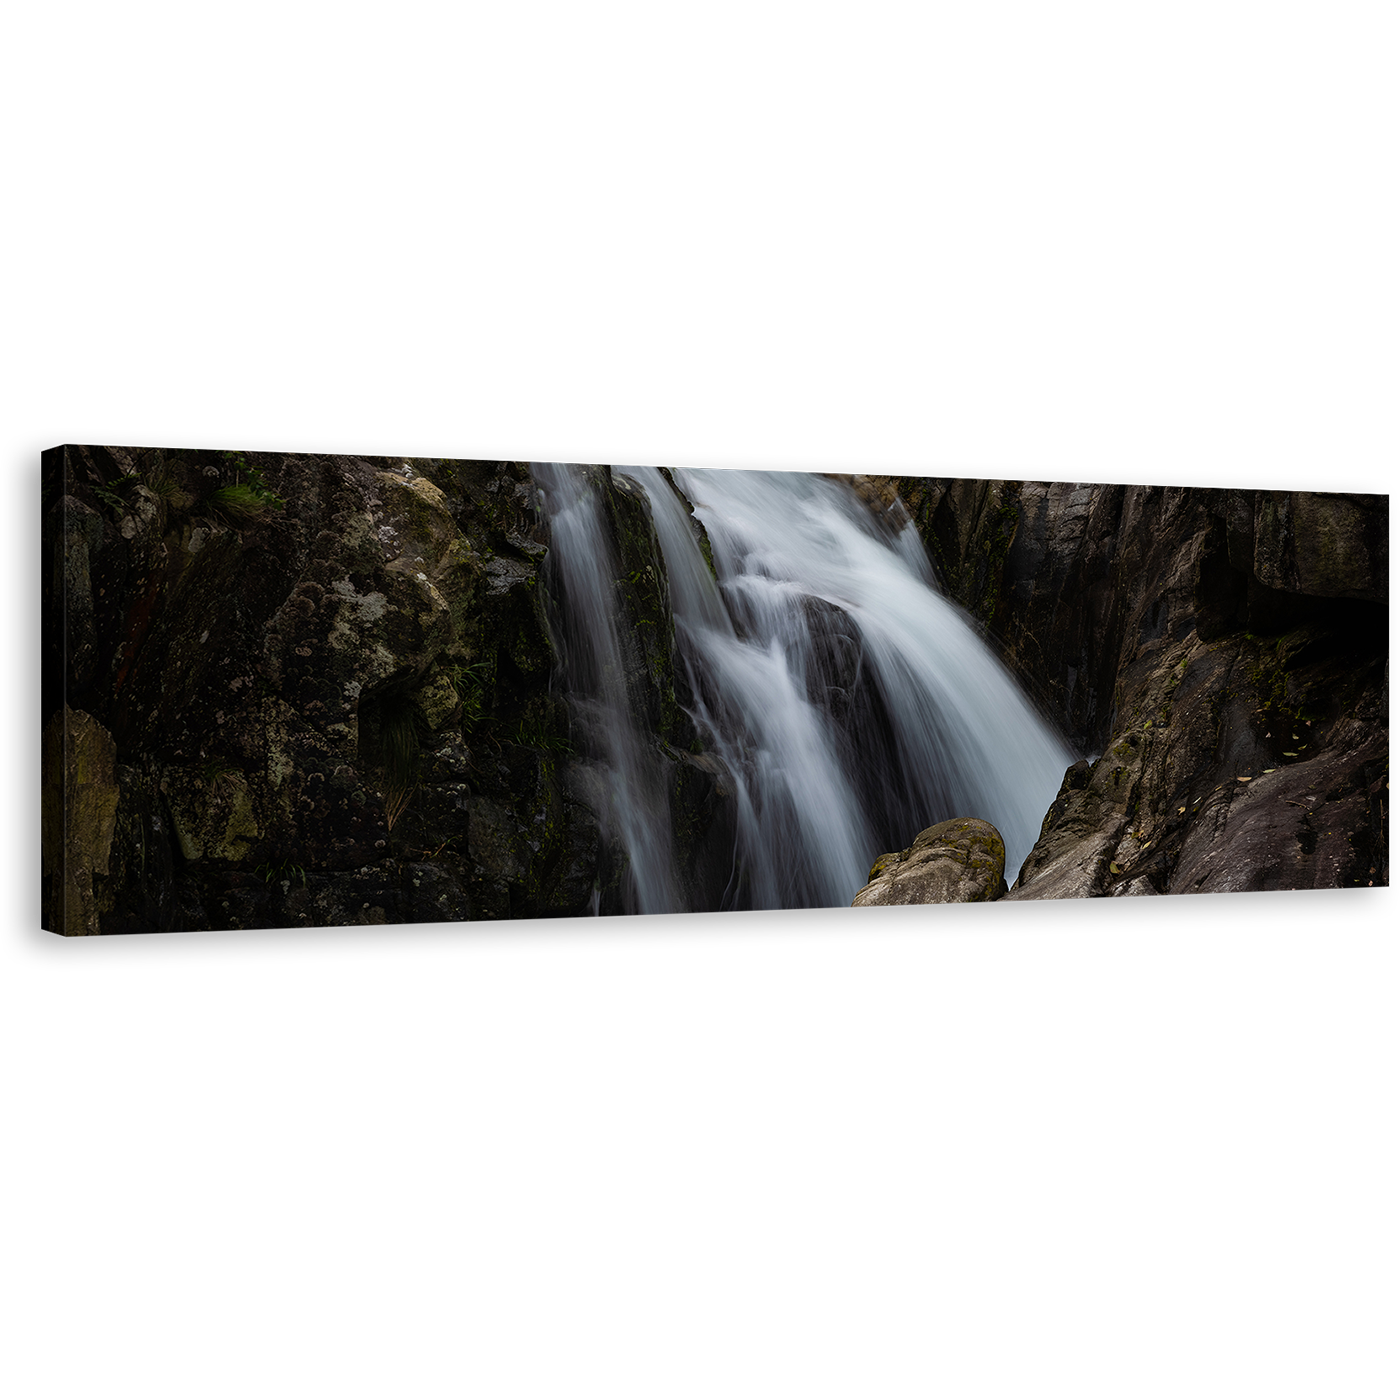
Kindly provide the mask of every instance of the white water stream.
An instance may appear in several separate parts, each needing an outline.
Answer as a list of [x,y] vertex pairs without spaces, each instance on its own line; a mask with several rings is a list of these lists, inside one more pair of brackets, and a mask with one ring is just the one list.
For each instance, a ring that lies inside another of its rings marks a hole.
[[[691,691],[688,707],[707,751],[723,762],[738,811],[734,877],[709,907],[790,908],[849,904],[879,853],[904,848],[925,827],[955,816],[981,816],[996,825],[1007,844],[1007,881],[1013,881],[1073,755],[1031,705],[958,608],[940,594],[913,526],[893,537],[845,484],[810,474],[688,470],[671,474],[685,502],[658,469],[614,468],[647,493],[665,560],[676,627],[675,667]],[[539,463],[534,469],[552,521],[554,563],[566,623],[564,679],[589,762],[599,818],[627,852],[631,884],[628,906],[641,913],[679,909],[666,795],[667,759],[637,721],[637,698],[628,695],[614,582],[618,572],[596,489],[578,468]],[[705,563],[685,500],[708,531],[718,583]]]

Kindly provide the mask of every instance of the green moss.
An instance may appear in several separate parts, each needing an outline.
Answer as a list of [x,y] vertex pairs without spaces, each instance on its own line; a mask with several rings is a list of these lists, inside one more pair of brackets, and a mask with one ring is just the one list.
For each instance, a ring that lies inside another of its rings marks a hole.
[[712,577],[718,582],[718,578],[713,556],[713,550],[711,540],[702,522],[697,521],[698,529],[698,544],[707,567]]
[[683,742],[684,717],[675,697],[673,652],[674,630],[667,577],[649,505],[639,491],[623,479],[611,478],[603,497],[612,526],[621,572],[615,583],[621,608],[630,625],[655,698],[657,733],[668,742]]
[[902,859],[904,853],[884,853],[872,865],[868,876],[867,883],[873,882],[883,872]]

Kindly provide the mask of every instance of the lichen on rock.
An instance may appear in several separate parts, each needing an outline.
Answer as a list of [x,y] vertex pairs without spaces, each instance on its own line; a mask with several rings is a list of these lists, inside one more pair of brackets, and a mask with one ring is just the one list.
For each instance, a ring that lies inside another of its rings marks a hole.
[[[60,733],[65,701],[112,740],[102,816],[65,866],[91,896],[56,887],[63,840],[46,840],[45,921],[70,932],[271,926],[376,919],[515,917],[586,912],[594,884],[597,835],[565,788],[555,751],[566,744],[567,720],[548,687],[554,659],[538,581],[549,540],[525,464],[190,452],[80,447],[45,455],[45,715]],[[236,519],[207,503],[232,480],[265,482],[267,506]],[[405,741],[407,770],[390,773],[383,744],[386,723]]]
[[904,851],[879,856],[871,868],[871,881],[854,896],[852,907],[991,901],[1005,895],[1005,845],[999,832],[990,822],[975,818],[956,818],[924,829]]

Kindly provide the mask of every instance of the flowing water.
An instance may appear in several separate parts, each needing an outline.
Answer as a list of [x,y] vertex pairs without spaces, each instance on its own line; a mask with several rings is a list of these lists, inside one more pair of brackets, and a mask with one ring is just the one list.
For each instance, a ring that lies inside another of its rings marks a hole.
[[551,463],[534,465],[533,472],[549,503],[552,542],[550,576],[563,621],[563,634],[559,641],[564,687],[573,712],[575,737],[587,760],[578,769],[606,838],[618,840],[627,857],[627,907],[640,913],[669,912],[681,907],[674,875],[666,787],[666,763],[642,725],[643,706],[628,680],[631,667],[615,585],[619,570],[596,484],[580,468]]
[[[848,905],[881,852],[902,849],[925,827],[955,816],[980,816],[996,825],[1006,842],[1008,879],[1013,881],[1073,754],[1040,717],[958,608],[940,594],[914,528],[891,531],[842,483],[810,474],[614,468],[647,495],[665,562],[674,617],[677,690],[708,754],[720,762],[734,806],[734,848],[728,884],[707,894],[701,907],[783,908]],[[536,464],[553,534],[552,577],[561,627],[562,680],[575,715],[595,812],[627,856],[629,910],[660,913],[685,906],[676,872],[667,793],[672,761],[644,727],[635,686],[628,686],[627,642],[614,583],[620,570],[601,504],[602,475],[559,464]],[[707,534],[715,572],[705,560],[695,520]]]

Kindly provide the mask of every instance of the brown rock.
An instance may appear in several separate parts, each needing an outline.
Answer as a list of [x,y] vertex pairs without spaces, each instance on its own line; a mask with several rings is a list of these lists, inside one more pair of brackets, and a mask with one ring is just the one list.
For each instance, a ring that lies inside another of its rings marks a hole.
[[991,823],[975,818],[955,818],[922,831],[906,851],[882,855],[871,869],[872,880],[853,898],[852,907],[990,901],[1004,894],[1005,847],[1001,835]]
[[43,734],[43,818],[44,926],[64,936],[99,934],[93,882],[94,874],[106,875],[116,820],[119,791],[115,771],[116,745],[98,720],[65,705],[48,723]]

